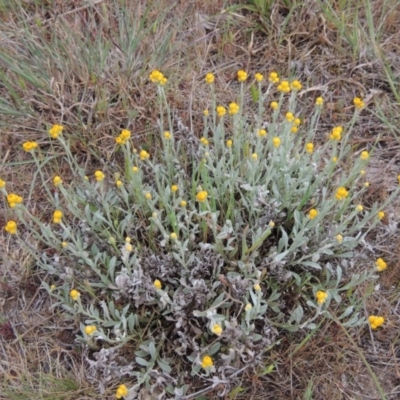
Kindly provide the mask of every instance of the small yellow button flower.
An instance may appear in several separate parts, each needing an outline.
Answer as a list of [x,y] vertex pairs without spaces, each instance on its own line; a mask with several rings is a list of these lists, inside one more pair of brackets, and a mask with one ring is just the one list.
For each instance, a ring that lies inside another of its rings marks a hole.
[[123,186],[123,182],[121,180],[117,180],[116,182],[116,186],[119,188]]
[[139,170],[139,168],[137,166],[133,166],[135,167],[132,167],[132,171],[133,173],[137,173]]
[[127,396],[129,392],[128,391],[127,387],[123,384],[122,384],[118,386],[116,393],[116,399],[121,399],[123,397]]
[[277,110],[279,108],[279,104],[277,102],[273,101],[270,103],[270,107],[274,110]]
[[57,289],[55,288],[57,288],[55,284],[53,284],[50,286],[50,290],[53,291]]
[[89,336],[93,334],[97,329],[97,327],[93,325],[89,325],[84,328],[85,333]]
[[53,125],[53,126],[48,132],[51,137],[51,138],[55,139],[62,133],[63,129],[64,129],[62,125]]
[[61,244],[63,248],[66,248],[68,245],[69,244],[65,241],[64,240]]
[[206,370],[210,368],[214,365],[213,360],[210,356],[206,355],[207,356],[204,356],[201,363],[201,367]]
[[144,150],[141,150],[139,154],[139,156],[142,161],[144,160],[148,160],[150,157],[150,156],[148,152]]
[[162,86],[167,82],[167,79],[160,71],[156,70],[155,70],[150,73],[149,78],[150,79],[152,83],[154,83],[158,84]]
[[261,286],[257,283],[253,285],[254,290],[257,292],[261,291]]
[[178,237],[176,233],[175,234],[174,232],[170,234],[171,241],[172,240],[177,240]]
[[123,140],[119,135],[115,140],[117,144],[122,145],[123,144]]
[[387,264],[382,258],[378,258],[375,263],[377,271],[380,271],[378,272],[385,270],[387,268]]
[[311,209],[308,214],[308,218],[311,220],[315,219],[318,215],[318,211],[315,209]]
[[297,126],[293,126],[291,129],[291,133],[295,134],[296,133],[298,132],[298,127]]
[[23,146],[23,149],[27,152],[29,152],[37,148],[38,146],[37,142],[31,141],[27,141],[29,142],[24,142],[22,146]]
[[217,111],[217,115],[220,117],[222,117],[226,114],[226,110],[224,106],[220,105],[221,106],[217,106],[216,111]]
[[207,191],[199,191],[201,192],[197,193],[196,197],[197,201],[202,202],[206,201],[208,195]]
[[316,100],[315,104],[317,105],[315,106],[322,106],[324,102],[323,98],[322,97],[318,97]]
[[343,236],[341,234],[337,234],[339,235],[335,235],[337,236],[335,237],[337,242],[340,243],[342,243],[343,239]]
[[289,112],[287,112],[285,116],[286,120],[289,122],[290,122],[294,121],[295,117],[294,117],[293,113]]
[[338,127],[334,127],[330,135],[330,139],[333,140],[340,141],[341,139],[341,135],[343,131],[343,128],[340,126],[336,126]]
[[253,307],[252,307],[251,303],[247,303],[245,307],[245,311],[248,312],[250,312],[251,311]]
[[267,136],[267,131],[265,129],[262,129],[258,130],[257,134],[259,137],[263,137]]
[[363,151],[361,154],[360,159],[361,157],[361,160],[365,161],[369,159],[369,153],[367,151]]
[[15,221],[11,220],[9,221],[8,221],[4,229],[6,229],[4,230],[10,234],[16,234],[17,232],[17,223]]
[[361,109],[364,108],[365,104],[361,98],[356,97],[353,99],[353,103],[357,109]]
[[332,159],[332,160],[335,164],[338,160],[338,159],[335,155]]
[[239,82],[244,82],[247,78],[247,73],[243,70],[239,70],[237,73],[237,77]]
[[369,182],[365,182],[364,185],[365,187],[369,187],[370,185],[370,183]]
[[356,206],[356,210],[359,212],[363,211],[364,207],[363,209],[363,206],[360,204]]
[[261,82],[263,79],[263,75],[260,73],[256,73],[255,76],[255,78],[257,82]]
[[301,123],[301,119],[297,117],[298,118],[295,118],[293,122],[295,126],[299,126]]
[[53,178],[53,182],[54,186],[58,187],[59,185],[63,183],[62,179],[58,176],[56,176]]
[[324,304],[328,296],[328,293],[323,291],[317,291],[315,297],[316,295],[316,297],[318,304]]
[[372,315],[368,317],[368,321],[372,329],[374,329],[374,330],[381,326],[385,321],[384,317],[380,316],[376,316]]
[[307,143],[305,148],[307,153],[308,153],[312,154],[314,150],[314,146],[313,143]]
[[160,280],[156,279],[157,280],[154,280],[153,285],[157,290],[158,288],[158,290],[162,288],[162,284]]
[[54,223],[58,223],[58,224],[62,222],[62,219],[63,215],[62,211],[58,210],[56,210],[55,212],[54,210],[53,217],[53,221]]
[[361,170],[360,173],[360,175],[365,175],[365,170]]
[[385,217],[385,213],[383,211],[379,211],[377,215],[378,219],[381,220]]
[[277,87],[278,91],[285,93],[289,93],[291,89],[288,81],[282,81]]
[[251,158],[255,161],[256,161],[258,157],[257,153],[253,153],[251,156]]
[[208,146],[209,144],[209,142],[207,138],[203,137],[200,139],[200,141],[204,146]]
[[275,222],[271,220],[268,225],[269,225],[270,229],[271,228],[275,227]]
[[128,141],[131,136],[131,132],[129,130],[125,129],[123,130],[122,130],[119,136],[121,138],[122,142],[122,144],[124,144]]
[[231,102],[229,105],[229,111],[228,111],[230,115],[234,115],[238,113],[239,111],[239,105],[236,103],[235,102]]
[[169,140],[170,138],[171,140],[171,133],[169,131],[165,131],[163,135],[165,139]]
[[207,73],[205,79],[206,83],[208,84],[212,84],[214,82],[215,78],[213,74],[211,73]]
[[101,182],[104,180],[105,176],[105,175],[102,171],[98,170],[96,170],[94,174],[96,181]]
[[78,291],[74,289],[73,288],[70,292],[70,297],[71,297],[73,301],[77,301],[80,297],[80,295],[79,291]]
[[171,188],[172,193],[173,192],[177,192],[178,190],[178,186],[176,185],[172,185]]
[[7,195],[7,200],[9,204],[10,208],[14,208],[17,204],[21,204],[23,200],[23,198],[22,197],[17,195],[13,193],[11,193]]
[[2,189],[6,186],[6,182],[4,180],[0,179],[0,189]]
[[338,200],[342,200],[349,196],[349,192],[343,187],[339,187],[336,192],[335,197]]
[[280,146],[281,142],[280,138],[278,137],[274,137],[272,141],[273,142],[273,146],[277,148],[278,147]]
[[218,336],[222,335],[223,329],[220,324],[215,323],[211,328],[211,332]]
[[278,73],[274,72],[271,72],[269,76],[269,80],[270,82],[275,84],[279,83],[279,77]]
[[203,115],[206,117],[210,116],[209,115],[209,111],[210,110],[206,109],[203,111]]
[[233,141],[231,140],[227,140],[226,144],[228,148],[231,148],[233,144]]
[[294,90],[298,91],[301,90],[302,86],[302,85],[299,80],[294,80],[291,84],[291,88]]
[[184,200],[183,199],[180,203],[180,206],[184,208],[185,207],[187,206],[187,202]]
[[151,200],[152,198],[152,196],[150,192],[147,192],[145,193],[145,197],[147,200]]

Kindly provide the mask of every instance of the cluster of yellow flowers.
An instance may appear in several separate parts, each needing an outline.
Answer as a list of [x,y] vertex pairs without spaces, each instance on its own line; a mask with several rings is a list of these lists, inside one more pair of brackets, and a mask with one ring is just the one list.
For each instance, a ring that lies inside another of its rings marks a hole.
[[159,85],[163,86],[167,83],[168,79],[159,71],[158,70],[154,70],[150,73],[149,78],[152,83],[160,84]]
[[307,153],[312,154],[314,150],[314,146],[313,143],[307,143],[305,147]]
[[105,175],[102,171],[98,170],[96,170],[94,174],[96,181],[101,182],[104,180],[105,176]]
[[119,136],[115,139],[117,144],[124,145],[129,139],[131,135],[131,133],[129,130],[125,129],[123,130],[122,130]]
[[247,78],[247,73],[243,70],[239,70],[237,73],[237,77],[239,82],[244,82]]
[[201,367],[206,370],[211,368],[214,365],[213,360],[210,356],[207,355],[202,358]]
[[224,106],[220,105],[218,107],[217,105],[216,112],[217,110],[217,114],[219,117],[223,117],[226,113],[226,110]]
[[369,159],[369,153],[367,151],[363,151],[360,156],[361,160],[366,161]]
[[341,140],[341,136],[343,131],[343,128],[340,126],[338,126],[333,128],[329,138],[332,140],[340,141]]
[[345,187],[339,187],[336,192],[335,197],[338,200],[343,200],[348,197],[349,193],[346,189]]
[[197,201],[201,202],[205,202],[207,198],[208,194],[208,192],[206,191],[201,191],[197,193],[196,197]]
[[17,223],[15,221],[11,220],[9,221],[8,221],[5,227],[6,232],[10,233],[11,234],[16,234],[17,232]]
[[64,129],[62,125],[56,125],[58,124],[54,125],[53,125],[51,129],[49,131],[49,135],[54,139],[58,138],[58,136],[62,133],[63,129]]
[[211,73],[207,73],[205,79],[206,83],[208,84],[212,84],[214,82],[215,78],[213,74]]
[[77,301],[80,297],[80,292],[75,289],[72,289],[70,292],[70,297],[71,297],[73,301]]
[[84,328],[85,333],[89,336],[93,334],[97,329],[98,328],[94,325],[89,325]]
[[53,217],[53,222],[59,224],[63,221],[62,220],[63,215],[62,211],[58,210],[56,210],[55,212],[54,210]]
[[269,76],[269,80],[270,82],[275,84],[279,83],[280,80],[279,77],[278,73],[274,72],[271,72]]
[[371,328],[375,330],[376,329],[382,325],[385,321],[384,317],[380,316],[379,316],[372,315],[368,317],[369,325],[370,323]]
[[311,220],[315,219],[318,215],[318,211],[315,209],[311,209],[308,214],[308,218]]
[[145,150],[141,150],[139,154],[139,156],[142,161],[147,160],[150,158],[150,154]]
[[208,146],[209,144],[209,142],[207,138],[203,137],[200,139],[200,141],[204,146]]
[[61,184],[62,184],[63,181],[62,180],[59,176],[55,176],[53,179],[53,183],[55,187],[57,187]]
[[38,143],[34,141],[29,141],[22,144],[23,148],[26,152],[30,152],[35,149],[38,148]]
[[320,290],[321,291],[317,291],[315,297],[316,295],[316,297],[318,304],[324,304],[328,296],[328,293]]
[[229,113],[230,115],[234,115],[238,113],[239,111],[239,105],[237,103],[233,102],[229,104]]
[[222,334],[223,330],[223,329],[220,324],[214,323],[216,324],[213,324],[211,328],[211,332],[216,335],[219,336]]
[[356,97],[353,99],[353,103],[354,105],[357,109],[361,109],[365,107],[365,103],[364,102],[361,98]]
[[10,207],[10,208],[14,208],[17,204],[21,204],[23,202],[23,198],[22,197],[17,195],[13,193],[11,193],[7,195],[7,200]]
[[129,392],[128,391],[127,387],[123,384],[122,384],[118,386],[116,393],[116,399],[121,399],[123,397],[127,396]]
[[291,91],[290,84],[288,81],[284,80],[277,86],[278,91],[285,93],[289,93]]
[[382,258],[378,258],[375,263],[377,271],[380,271],[378,272],[385,270],[387,268],[387,264]]

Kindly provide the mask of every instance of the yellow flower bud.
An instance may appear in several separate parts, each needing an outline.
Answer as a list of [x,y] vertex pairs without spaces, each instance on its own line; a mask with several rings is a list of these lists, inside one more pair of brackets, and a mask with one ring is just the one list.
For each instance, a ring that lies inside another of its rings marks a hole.
[[207,198],[208,194],[207,191],[199,191],[201,192],[197,193],[196,197],[197,201],[202,202],[204,202]]
[[157,290],[158,288],[158,290],[162,288],[162,284],[160,280],[156,279],[157,280],[154,280],[153,285]]

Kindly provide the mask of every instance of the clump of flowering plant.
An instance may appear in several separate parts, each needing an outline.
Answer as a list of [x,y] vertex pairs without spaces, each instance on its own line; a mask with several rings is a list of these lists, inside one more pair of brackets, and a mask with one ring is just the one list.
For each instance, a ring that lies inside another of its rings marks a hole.
[[[44,285],[71,323],[81,324],[77,340],[87,346],[98,350],[96,357],[120,351],[127,343],[134,342],[137,350],[124,366],[127,379],[131,379],[130,395],[143,385],[152,392],[180,396],[188,389],[182,376],[174,366],[176,360],[190,368],[192,374],[214,385],[223,382],[227,389],[244,368],[262,363],[264,351],[279,342],[280,331],[314,330],[320,317],[333,318],[329,305],[333,302],[344,312],[337,318],[348,327],[367,323],[359,312],[362,301],[346,306],[346,297],[349,291],[388,266],[381,257],[358,274],[352,269],[365,235],[386,216],[383,211],[400,190],[394,190],[383,203],[367,207],[358,203],[367,188],[363,179],[371,155],[366,149],[359,155],[352,154],[348,141],[362,104],[358,100],[352,120],[325,131],[325,141],[316,140],[323,98],[317,97],[313,114],[305,119],[297,99],[304,85],[298,80],[281,80],[277,72],[271,72],[267,83],[260,72],[254,76],[258,89],[257,103],[253,109],[248,109],[246,98],[250,75],[241,69],[236,75],[240,87],[238,96],[227,103],[218,98],[215,76],[209,72],[204,78],[210,93],[210,107],[204,113],[201,139],[187,128],[183,142],[177,140],[183,128],[171,114],[165,91],[168,79],[156,69],[148,76],[158,94],[159,124],[154,140],[158,145],[150,153],[134,140],[128,128],[116,133],[112,143],[124,161],[116,176],[114,167],[106,164],[96,171],[86,171],[72,154],[61,125],[55,125],[48,131],[52,140],[58,140],[76,176],[74,184],[65,184],[58,175],[45,178],[43,165],[36,159],[45,186],[50,182],[53,187],[47,191],[53,212],[51,221],[38,220],[19,195],[7,192],[1,180],[1,188],[15,217],[7,223],[4,230],[20,239],[17,228],[22,226],[47,248],[53,248],[58,261],[47,252],[38,252],[28,246],[38,264],[52,276]],[[297,292],[295,304],[290,308],[283,297],[288,288]],[[128,387],[121,383],[116,392],[117,399],[128,395]],[[34,158],[34,144],[24,147]],[[369,321],[374,330],[382,321]],[[343,160],[348,162],[346,170],[338,167]]]

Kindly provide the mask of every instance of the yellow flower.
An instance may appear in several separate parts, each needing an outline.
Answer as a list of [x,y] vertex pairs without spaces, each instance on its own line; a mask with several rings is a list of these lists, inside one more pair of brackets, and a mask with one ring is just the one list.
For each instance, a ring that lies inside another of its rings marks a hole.
[[54,186],[58,187],[61,183],[62,184],[63,181],[62,180],[59,176],[55,176],[53,179],[53,182]]
[[378,258],[375,263],[377,271],[380,271],[378,272],[385,270],[387,268],[387,264],[382,258]]
[[73,301],[77,301],[80,297],[80,293],[77,290],[73,289],[70,292],[70,297],[71,297]]
[[251,156],[254,161],[256,161],[258,157],[257,153],[253,153]]
[[364,207],[363,209],[363,206],[360,204],[356,206],[356,210],[360,212],[363,211]]
[[128,253],[132,252],[133,248],[133,246],[129,243],[125,243],[124,249],[125,247],[125,249]]
[[339,235],[335,235],[337,236],[335,237],[338,243],[342,243],[343,239],[343,236],[341,234],[337,234]]
[[64,240],[61,244],[63,248],[66,248],[68,245],[69,244],[65,241]]
[[365,170],[361,170],[360,173],[360,175],[364,175],[365,174]]
[[296,132],[297,134],[298,128],[299,127],[294,126],[291,128],[291,133],[295,134]]
[[235,102],[231,102],[229,105],[229,113],[230,115],[234,115],[238,113],[239,111],[239,105],[236,103]]
[[245,71],[241,70],[240,69],[237,73],[237,77],[239,82],[244,82],[247,78],[247,73]]
[[381,326],[385,321],[384,317],[380,316],[376,316],[372,315],[368,317],[368,321],[372,329],[374,329],[374,330]]
[[214,82],[215,78],[213,74],[211,73],[207,73],[205,79],[206,83],[208,84],[212,84]]
[[365,182],[364,185],[365,187],[369,187],[370,185],[370,183],[369,182]]
[[153,285],[156,289],[160,289],[162,288],[162,284],[160,280],[156,279],[155,281],[154,279]]
[[356,97],[353,99],[353,103],[357,109],[361,109],[364,108],[365,104],[361,98]]
[[277,102],[273,101],[270,103],[270,107],[274,110],[277,110],[279,108],[279,104]]
[[13,193],[11,193],[7,195],[7,200],[9,204],[10,207],[13,208],[18,204],[21,204],[23,200],[23,198],[22,197],[17,195]]
[[335,164],[338,160],[338,159],[335,155],[332,159],[332,160]]
[[294,80],[291,84],[291,88],[294,90],[298,91],[301,90],[302,86],[302,85],[299,80]]
[[141,150],[139,154],[140,159],[142,160],[146,160],[150,158],[150,156],[148,152],[144,150]]
[[288,112],[287,112],[285,116],[285,117],[288,122],[292,122],[295,118],[293,114],[294,113]]
[[317,291],[315,297],[316,295],[316,297],[318,304],[323,304],[326,300],[328,296],[328,293],[323,291]]
[[203,136],[200,140],[201,143],[206,146],[210,144],[209,143],[208,139],[207,139],[204,137]]
[[97,329],[97,327],[93,325],[89,325],[84,328],[85,333],[89,336],[93,334]]
[[99,170],[96,170],[94,174],[96,181],[100,182],[104,180],[105,176],[103,172]]
[[271,228],[275,227],[275,222],[271,220],[269,223],[269,227]]
[[311,209],[308,214],[308,218],[311,220],[315,219],[318,215],[318,211],[315,209]]
[[275,147],[279,147],[281,143],[281,141],[279,137],[274,137],[272,141],[273,141],[273,146]]
[[54,210],[53,217],[53,222],[55,223],[59,223],[57,224],[61,223],[63,215],[62,211],[58,210],[56,210],[55,212]]
[[219,117],[223,117],[226,113],[226,111],[225,107],[224,107],[220,105],[221,106],[217,106],[216,112],[217,110],[217,114]]
[[210,356],[206,355],[207,356],[204,356],[202,360],[201,365],[202,368],[207,370],[207,369],[211,368],[214,364],[213,365],[213,360]]
[[197,193],[196,197],[197,201],[202,202],[204,202],[207,198],[208,194],[207,191],[199,191],[201,192]]
[[115,140],[117,144],[122,145],[123,144],[123,140],[119,135]]
[[341,136],[343,129],[341,126],[336,126],[338,127],[334,127],[331,134],[330,135],[330,139],[333,140],[337,140],[337,141],[341,140]]
[[342,200],[348,197],[349,192],[343,187],[339,187],[336,192],[335,197],[338,200]]
[[316,100],[315,104],[317,105],[315,106],[322,106],[324,102],[323,98],[322,97],[318,97]]
[[129,130],[125,129],[121,131],[120,136],[124,141],[127,141],[131,136],[131,132]]
[[38,146],[37,142],[31,141],[27,141],[29,142],[24,142],[22,146],[23,146],[23,149],[27,152],[29,152],[37,148]]
[[232,140],[227,140],[226,144],[228,148],[231,148],[233,143]]
[[277,87],[278,91],[280,91],[284,93],[287,93],[291,91],[290,85],[288,81],[282,81]]
[[181,208],[182,207],[186,207],[187,206],[187,202],[184,200],[183,199],[180,203]]
[[116,393],[116,399],[120,399],[128,395],[128,391],[127,387],[123,384],[122,384],[118,386]]
[[4,180],[0,179],[0,189],[2,189],[6,186],[6,182]]
[[8,221],[4,229],[5,229],[5,231],[11,234],[16,234],[17,230],[17,223],[15,221],[11,220],[9,221]]
[[274,72],[271,72],[269,76],[269,80],[270,82],[275,84],[279,83],[279,77],[278,73]]
[[211,328],[211,332],[218,336],[222,335],[223,329],[220,324],[215,323]]
[[208,109],[206,109],[203,111],[203,115],[206,117],[210,116],[209,115],[209,113]]
[[168,140],[171,139],[171,133],[169,131],[165,131],[164,134],[164,138]]
[[265,137],[267,135],[267,131],[264,129],[259,129],[257,133],[259,137]]
[[121,180],[117,180],[116,182],[116,186],[119,188],[123,186],[123,182]]
[[54,139],[55,139],[62,133],[63,129],[64,129],[62,125],[53,125],[53,126],[49,131],[49,135]]
[[152,83],[154,83],[159,84],[163,86],[167,82],[167,78],[165,78],[163,74],[159,71],[157,70],[155,70],[150,73],[149,77]]
[[310,153],[311,154],[312,154],[314,150],[314,146],[313,143],[307,143],[306,146],[306,152]]
[[256,73],[255,76],[255,78],[257,82],[261,82],[263,79],[263,75],[260,73]]
[[171,188],[172,193],[173,192],[177,192],[178,190],[178,186],[176,185],[172,185]]
[[132,167],[132,172],[136,173],[140,170],[139,169],[137,166],[133,166],[135,167]]
[[380,220],[384,218],[385,217],[385,213],[383,211],[379,211],[377,215],[378,219]]
[[152,198],[152,196],[150,192],[147,192],[145,193],[145,197],[147,200],[151,200]]
[[254,284],[253,287],[256,292],[262,291],[261,290],[261,286],[257,283],[258,284]]
[[247,303],[245,307],[245,311],[248,312],[250,312],[252,309],[253,308],[251,304],[249,303]]
[[50,287],[50,290],[53,291],[56,289],[56,285],[54,284],[53,283]]
[[178,237],[176,233],[175,234],[174,232],[170,234],[171,241],[172,240],[177,240]]
[[369,153],[367,151],[363,151],[361,154],[360,159],[361,157],[361,160],[365,161],[369,159]]

